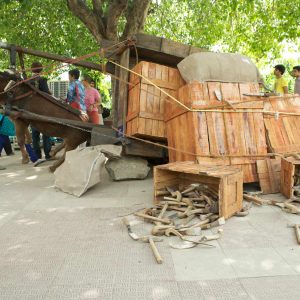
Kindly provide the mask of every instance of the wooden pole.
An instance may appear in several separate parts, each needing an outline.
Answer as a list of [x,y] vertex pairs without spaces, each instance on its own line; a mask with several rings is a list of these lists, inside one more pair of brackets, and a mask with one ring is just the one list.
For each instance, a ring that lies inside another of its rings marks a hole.
[[[72,58],[55,54],[50,53],[36,50],[19,46],[15,46],[16,51],[19,52],[47,59],[56,61],[65,62],[71,60]],[[96,70],[102,72],[103,72],[103,69],[101,65],[90,62],[84,61],[77,61],[70,64],[83,67],[90,69]],[[110,74],[114,74],[114,70],[115,68],[113,64],[108,62],[105,67],[105,71]],[[0,48],[4,49],[9,50],[13,49],[14,45],[8,44],[1,41],[0,42]]]

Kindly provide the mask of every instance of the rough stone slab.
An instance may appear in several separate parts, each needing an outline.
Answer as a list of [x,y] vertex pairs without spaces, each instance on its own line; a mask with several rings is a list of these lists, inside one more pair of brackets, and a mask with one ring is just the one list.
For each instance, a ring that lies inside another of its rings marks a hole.
[[134,179],[145,179],[147,176],[150,170],[147,161],[141,158],[131,157],[122,157],[121,159],[113,160],[108,160],[105,166],[108,172],[112,179],[117,181],[121,180]]
[[93,147],[105,155],[106,157],[111,158],[121,158],[122,148],[122,146],[112,145],[106,144],[108,145],[98,145]]

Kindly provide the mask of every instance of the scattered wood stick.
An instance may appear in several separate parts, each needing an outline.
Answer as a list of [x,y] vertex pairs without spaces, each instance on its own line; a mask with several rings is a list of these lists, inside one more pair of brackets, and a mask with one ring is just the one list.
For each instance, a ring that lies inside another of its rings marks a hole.
[[254,196],[246,195],[248,194],[243,194],[243,198],[247,201],[250,201],[256,204],[257,205],[262,205],[267,203],[262,199]]
[[146,214],[138,212],[133,214],[140,217],[141,217],[145,219],[150,219],[148,220],[157,221],[165,224],[169,224],[172,222],[168,219],[161,219],[156,217],[150,216]]

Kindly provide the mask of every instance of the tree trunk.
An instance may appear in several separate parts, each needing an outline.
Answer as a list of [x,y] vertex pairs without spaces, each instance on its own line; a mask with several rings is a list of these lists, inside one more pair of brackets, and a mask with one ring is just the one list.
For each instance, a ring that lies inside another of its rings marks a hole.
[[85,0],[67,0],[67,4],[69,9],[75,16],[81,20],[83,24],[87,27],[98,43],[100,45],[103,38],[115,41],[119,39],[119,21],[122,16],[126,17],[125,29],[121,35],[121,39],[125,39],[139,32],[143,29],[146,19],[151,0],[135,0],[131,1],[127,0],[112,0],[106,10],[104,11],[103,7],[105,1],[101,0],[92,0],[92,8],[87,5]]

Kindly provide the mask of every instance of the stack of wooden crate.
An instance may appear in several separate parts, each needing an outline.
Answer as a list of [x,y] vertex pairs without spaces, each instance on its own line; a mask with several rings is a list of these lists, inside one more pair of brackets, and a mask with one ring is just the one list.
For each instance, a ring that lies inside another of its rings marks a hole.
[[[258,84],[250,83],[232,83],[210,82],[202,83],[196,82],[185,85],[178,90],[178,99],[187,106],[192,109],[223,108],[230,112],[190,112],[173,103],[166,101],[166,110],[165,119],[167,127],[168,145],[177,149],[179,149],[184,152],[169,150],[169,157],[171,162],[177,161],[196,160],[200,163],[218,165],[235,165],[242,169],[244,174],[244,182],[254,182],[258,181],[256,165],[256,160],[262,158],[258,155],[263,155],[267,153],[267,148],[263,116],[263,102],[258,98],[243,95],[249,93],[256,93],[260,90]],[[235,109],[251,109],[252,112],[235,112]],[[254,154],[254,158],[249,156]]]
[[129,89],[128,104],[128,112],[126,122],[126,134],[154,140],[167,140],[164,118],[165,106],[165,100],[167,96],[147,80],[148,79],[154,84],[171,95],[176,97],[177,91],[185,83],[177,69],[158,64],[142,61],[132,69],[136,73],[141,74],[144,78],[133,73],[130,76],[130,81],[131,85]]

